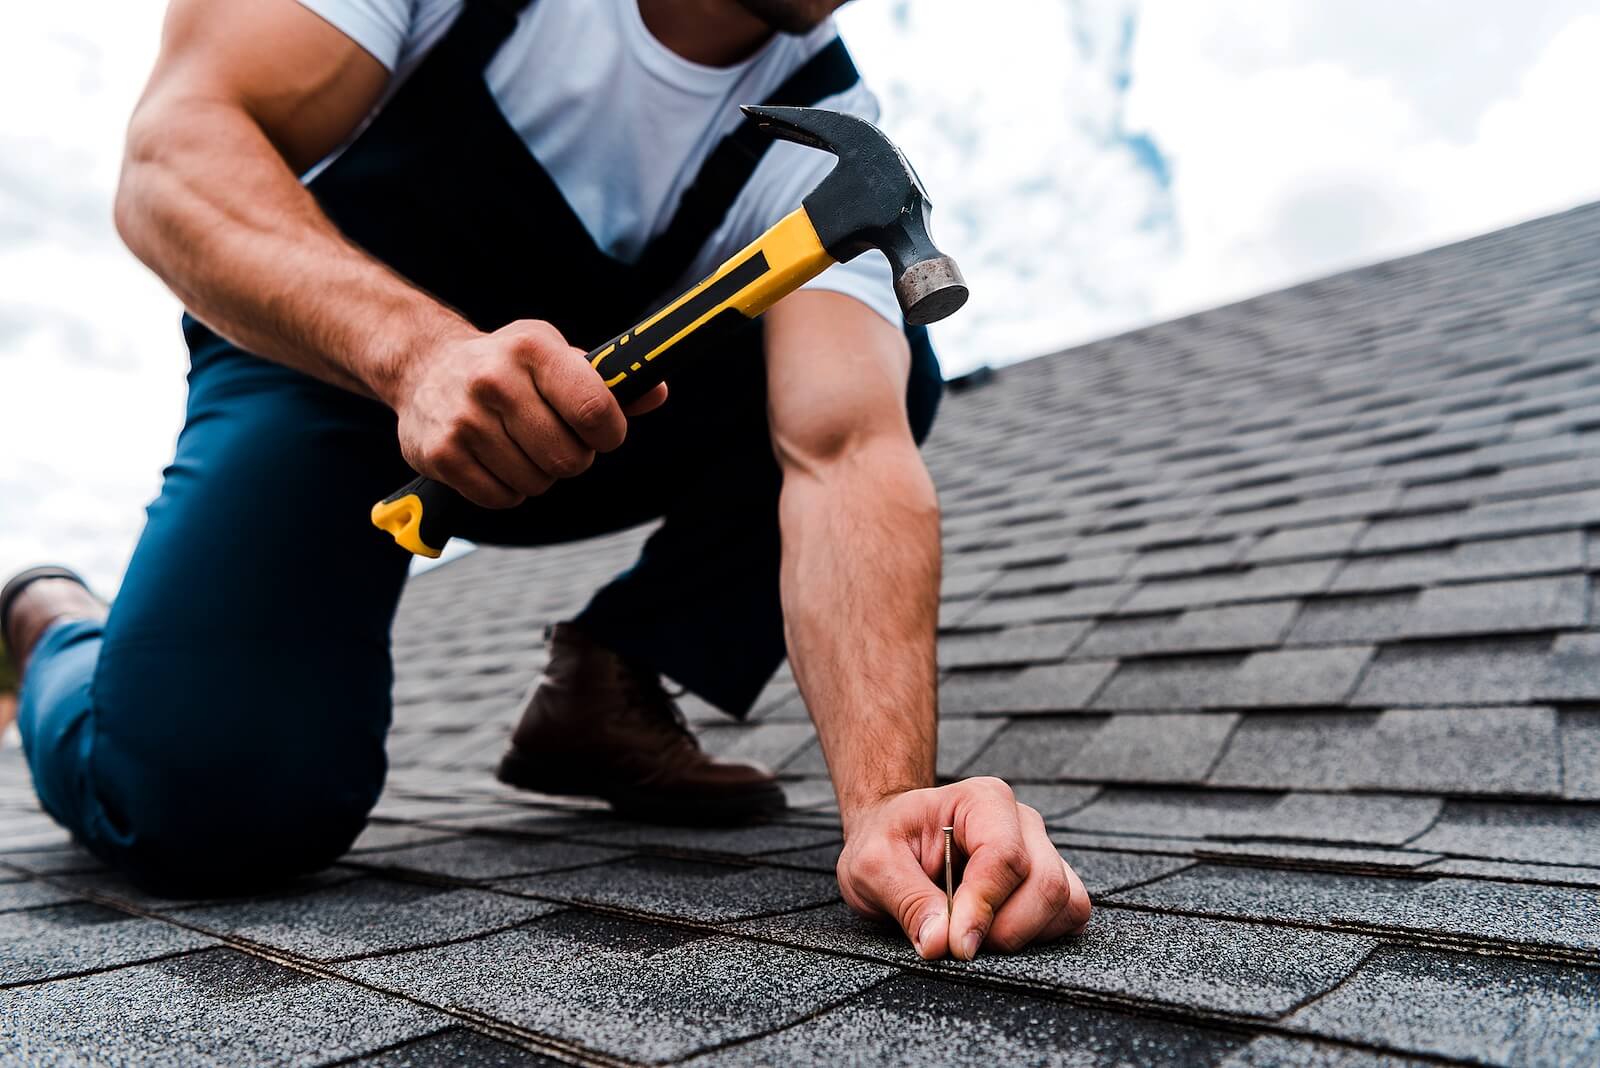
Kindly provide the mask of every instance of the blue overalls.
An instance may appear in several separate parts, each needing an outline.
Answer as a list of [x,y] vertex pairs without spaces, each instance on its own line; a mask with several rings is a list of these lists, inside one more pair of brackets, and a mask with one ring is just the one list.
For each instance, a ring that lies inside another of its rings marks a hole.
[[[350,846],[382,790],[391,702],[390,624],[411,557],[368,523],[368,507],[411,476],[398,451],[394,414],[383,406],[242,351],[186,316],[191,362],[186,422],[107,623],[71,622],[50,629],[33,652],[18,721],[43,806],[102,859],[158,892],[240,889],[328,865]],[[308,184],[324,210],[349,238],[487,331],[519,319],[548,319],[575,345],[588,349],[641,317],[683,273],[752,173],[767,143],[747,122],[714,150],[668,226],[631,265],[602,252],[495,102],[482,74],[528,0],[467,0],[455,24],[352,145]],[[663,519],[636,563],[595,594],[576,622],[601,644],[664,673],[730,714],[743,715],[785,655],[779,592],[778,469],[769,445],[760,332],[755,329],[675,372],[669,404],[632,422],[626,443],[583,474],[508,512],[477,511],[463,535],[486,544],[550,545]],[[858,74],[838,40],[793,75],[766,104],[810,105],[854,85]],[[925,331],[915,330],[907,407],[916,439],[926,435],[942,387]]]

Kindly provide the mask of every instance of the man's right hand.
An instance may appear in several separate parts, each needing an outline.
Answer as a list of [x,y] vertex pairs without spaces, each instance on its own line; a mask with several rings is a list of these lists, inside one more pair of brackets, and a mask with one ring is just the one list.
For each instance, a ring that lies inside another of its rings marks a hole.
[[589,364],[583,351],[569,345],[557,329],[543,321],[523,320],[486,335],[469,330],[418,349],[396,372],[383,397],[397,413],[402,455],[417,472],[449,485],[477,505],[502,510],[548,490],[558,479],[574,477],[588,469],[597,453],[613,450],[625,440],[626,416],[649,411],[666,400],[665,383],[623,408]]

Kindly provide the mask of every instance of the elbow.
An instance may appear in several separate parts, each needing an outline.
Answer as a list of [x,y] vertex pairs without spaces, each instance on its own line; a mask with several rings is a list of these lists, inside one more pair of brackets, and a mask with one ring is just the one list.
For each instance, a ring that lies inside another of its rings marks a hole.
[[120,238],[133,254],[147,263],[142,239],[148,228],[149,211],[146,172],[154,163],[154,147],[150,121],[142,104],[135,112],[128,129],[118,181],[113,201],[113,223]]

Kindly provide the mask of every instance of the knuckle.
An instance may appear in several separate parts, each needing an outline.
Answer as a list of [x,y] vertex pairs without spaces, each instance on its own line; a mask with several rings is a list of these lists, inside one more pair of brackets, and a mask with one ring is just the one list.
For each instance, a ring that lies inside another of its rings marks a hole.
[[548,474],[558,479],[571,478],[583,473],[591,466],[593,459],[593,452],[565,452],[552,456],[545,465]]
[[1013,930],[995,930],[990,932],[987,941],[989,947],[996,951],[1008,954],[1014,954],[1026,948],[1030,941],[1029,936],[1021,931]]
[[500,401],[504,395],[503,385],[497,373],[486,371],[478,371],[469,376],[466,383],[466,395],[477,404],[486,405]]
[[1031,859],[1025,848],[1019,843],[1008,843],[995,847],[994,861],[1008,875],[1015,879],[1019,884],[1027,878],[1031,872]]
[[608,393],[592,393],[576,406],[572,414],[576,428],[584,430],[597,430],[605,427],[609,420],[610,411],[614,403]]

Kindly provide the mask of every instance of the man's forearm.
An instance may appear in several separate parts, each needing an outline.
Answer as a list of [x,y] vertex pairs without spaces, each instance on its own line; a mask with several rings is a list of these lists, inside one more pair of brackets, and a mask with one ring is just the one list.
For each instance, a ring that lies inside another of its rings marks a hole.
[[134,118],[116,205],[117,225],[129,247],[171,287],[197,318],[247,350],[357,392],[383,397],[411,352],[429,340],[471,331],[464,320],[349,243],[334,227],[261,130],[245,113],[227,105],[197,101],[176,109],[155,108]]
[[908,434],[869,439],[824,460],[787,465],[780,507],[783,543],[782,592],[791,663],[818,731],[839,799],[847,834],[854,814],[893,794],[933,785],[936,742],[935,637],[940,569],[940,540],[937,502],[931,480]]

